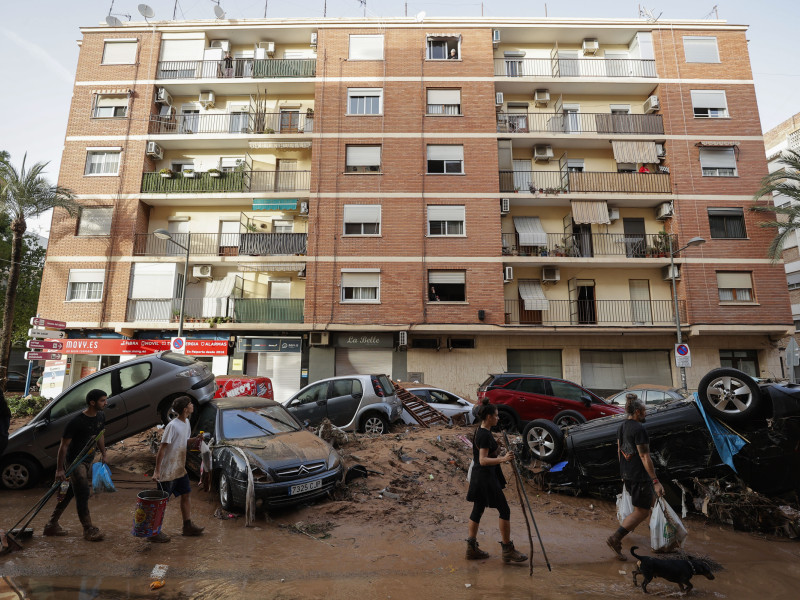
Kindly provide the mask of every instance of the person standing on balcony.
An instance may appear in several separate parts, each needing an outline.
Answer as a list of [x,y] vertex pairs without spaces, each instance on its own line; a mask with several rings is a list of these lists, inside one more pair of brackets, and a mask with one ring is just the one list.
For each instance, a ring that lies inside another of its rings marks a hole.
[[233,65],[233,59],[231,56],[230,52],[226,52],[224,59],[223,58],[224,77],[229,78],[233,77],[234,72]]
[[638,172],[641,173],[650,173],[650,171],[648,167],[644,164],[642,164],[639,169]]

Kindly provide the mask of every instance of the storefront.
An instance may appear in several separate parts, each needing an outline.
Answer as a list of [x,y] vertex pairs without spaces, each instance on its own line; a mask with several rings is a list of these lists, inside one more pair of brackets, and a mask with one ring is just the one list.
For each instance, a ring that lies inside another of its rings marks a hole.
[[237,353],[243,353],[245,366],[244,374],[251,375],[265,376],[271,379],[275,400],[280,402],[287,399],[301,388],[302,341],[301,337],[245,337],[239,336],[237,340]]
[[394,342],[394,335],[390,333],[371,333],[367,334],[355,333],[341,333],[336,336],[335,343],[335,376],[359,374],[386,374],[393,378]]

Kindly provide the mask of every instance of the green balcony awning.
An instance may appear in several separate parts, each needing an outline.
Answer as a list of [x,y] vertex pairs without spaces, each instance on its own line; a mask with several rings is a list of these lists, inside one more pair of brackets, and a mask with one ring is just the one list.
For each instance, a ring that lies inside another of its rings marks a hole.
[[253,210],[273,210],[277,211],[282,210],[296,210],[297,208],[298,199],[253,199]]

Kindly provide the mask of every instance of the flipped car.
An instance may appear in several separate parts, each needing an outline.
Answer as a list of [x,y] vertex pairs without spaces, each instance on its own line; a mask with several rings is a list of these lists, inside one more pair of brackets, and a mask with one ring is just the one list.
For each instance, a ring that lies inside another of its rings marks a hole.
[[654,386],[643,385],[630,388],[614,394],[606,398],[606,402],[624,407],[627,393],[635,393],[640,399],[644,401],[647,407],[663,404],[670,401],[687,399],[680,390],[663,386]]
[[[472,411],[474,404],[459,396],[443,389],[419,384],[404,385],[405,389],[449,418],[451,423],[455,420],[468,425],[474,422],[474,418]],[[417,421],[404,409],[402,413],[402,419],[405,424],[418,425]]]

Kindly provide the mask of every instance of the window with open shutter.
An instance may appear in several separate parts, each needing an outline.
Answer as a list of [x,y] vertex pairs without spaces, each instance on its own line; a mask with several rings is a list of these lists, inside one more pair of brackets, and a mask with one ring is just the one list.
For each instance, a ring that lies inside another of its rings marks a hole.
[[747,237],[746,233],[743,208],[709,208],[708,211],[710,230],[712,239],[742,239]]
[[718,148],[700,148],[699,155],[703,176],[730,177],[737,176],[735,149],[732,147],[722,147]]
[[461,205],[433,205],[427,207],[428,225],[428,235],[433,236],[461,236],[465,235],[465,206]]
[[464,171],[463,166],[464,154],[462,145],[427,145],[427,172],[430,174],[462,174]]
[[357,172],[361,173],[376,172],[380,172],[381,168],[381,145],[364,146],[360,145],[348,145],[346,148],[346,172]]
[[381,205],[345,205],[343,221],[344,225],[344,235],[362,236],[365,235],[380,235],[381,219]]
[[380,270],[344,270],[341,274],[341,301],[344,303],[380,303]]
[[94,108],[92,116],[96,118],[123,118],[127,116],[128,102],[128,98],[127,94],[97,94],[95,97]]
[[466,275],[464,270],[428,270],[428,282],[429,286],[428,295],[429,302],[461,302],[466,301]]
[[694,117],[699,118],[724,118],[728,116],[726,93],[724,90],[691,90],[691,95]]
[[348,88],[348,96],[347,115],[378,115],[382,114],[383,104],[383,88]]
[[427,89],[427,114],[448,115],[461,115],[461,89]]
[[717,279],[720,303],[748,303],[754,301],[752,278],[751,272],[717,272]]
[[102,297],[105,272],[103,269],[71,269],[69,273],[67,291],[67,301],[100,301]]
[[85,175],[118,175],[121,151],[117,150],[89,150],[87,156],[85,170]]

